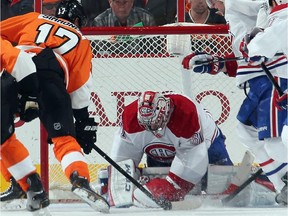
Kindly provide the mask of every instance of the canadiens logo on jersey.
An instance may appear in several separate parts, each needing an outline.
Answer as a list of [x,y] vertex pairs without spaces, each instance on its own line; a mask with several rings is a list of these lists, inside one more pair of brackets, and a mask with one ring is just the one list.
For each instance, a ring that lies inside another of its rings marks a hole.
[[204,140],[203,134],[201,132],[197,132],[199,133],[195,133],[191,138],[190,141],[192,145],[197,145],[203,142]]
[[172,162],[173,158],[174,159],[176,152],[176,150],[172,144],[168,144],[157,142],[155,142],[150,144],[149,143],[146,147],[145,145],[144,151],[147,155],[154,159],[158,161],[165,162]]

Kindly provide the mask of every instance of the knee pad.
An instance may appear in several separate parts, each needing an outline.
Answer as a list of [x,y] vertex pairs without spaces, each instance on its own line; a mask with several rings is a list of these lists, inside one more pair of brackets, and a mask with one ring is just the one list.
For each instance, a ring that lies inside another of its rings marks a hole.
[[18,103],[17,95],[18,95],[17,87],[17,83],[14,77],[9,74],[9,73],[4,71],[1,76],[1,144],[2,144],[13,134],[15,130],[14,123],[14,115],[17,111]]

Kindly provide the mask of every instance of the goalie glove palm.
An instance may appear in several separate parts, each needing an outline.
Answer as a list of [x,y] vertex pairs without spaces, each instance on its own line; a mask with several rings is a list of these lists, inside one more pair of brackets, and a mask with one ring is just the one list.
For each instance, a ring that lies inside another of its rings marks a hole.
[[91,153],[93,146],[97,139],[96,133],[98,128],[98,123],[95,122],[94,118],[87,118],[87,119],[80,121],[76,121],[75,124],[76,134],[76,138],[78,142],[83,150],[85,154],[87,154]]
[[193,53],[183,58],[185,59],[182,60],[182,65],[184,69],[190,70],[190,69],[195,73],[207,73],[212,74],[214,75],[218,73],[223,69],[224,65],[224,63],[219,61],[221,60],[221,58],[216,56],[211,55],[204,53]]

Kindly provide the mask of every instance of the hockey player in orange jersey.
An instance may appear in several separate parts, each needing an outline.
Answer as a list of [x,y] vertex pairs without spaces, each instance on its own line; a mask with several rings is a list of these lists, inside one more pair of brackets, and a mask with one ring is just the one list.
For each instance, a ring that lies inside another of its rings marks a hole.
[[[18,198],[25,195],[25,191],[27,194],[27,201],[26,208],[30,211],[37,211],[43,208],[49,216],[49,213],[46,208],[49,204],[49,200],[47,195],[43,188],[39,175],[36,172],[36,168],[33,164],[28,151],[22,143],[16,138],[14,124],[14,115],[19,112],[18,106],[18,94],[23,94],[23,90],[33,94],[33,88],[25,88],[26,82],[27,80],[25,75],[32,77],[36,75],[36,69],[31,57],[28,53],[25,52],[13,47],[10,42],[4,40],[0,36],[1,70],[1,146],[0,150],[1,160],[1,171],[4,177],[7,181],[11,180],[12,186],[14,186],[14,193],[10,193],[8,189],[6,193],[1,194],[1,201],[6,201],[12,198]],[[37,102],[34,102],[25,104],[26,109],[21,111],[19,115],[24,116],[25,112],[33,115],[37,118],[38,106]]]
[[[88,108],[90,101],[90,86],[92,54],[89,41],[80,32],[79,27],[85,24],[86,18],[81,5],[77,0],[64,0],[58,6],[55,17],[34,12],[11,18],[1,22],[1,36],[18,45],[16,46],[21,49],[34,54],[33,61],[35,63],[37,71],[37,80],[39,87],[36,95],[36,99],[39,104],[39,118],[48,132],[48,136],[54,145],[54,152],[55,156],[60,163],[65,174],[72,184],[72,191],[78,195],[92,207],[96,210],[105,212],[109,210],[109,206],[106,200],[92,190],[89,185],[90,178],[88,167],[84,155],[81,150],[81,146],[85,154],[90,154],[96,139],[97,124],[94,119],[89,117]],[[33,79],[30,84],[34,83]]]

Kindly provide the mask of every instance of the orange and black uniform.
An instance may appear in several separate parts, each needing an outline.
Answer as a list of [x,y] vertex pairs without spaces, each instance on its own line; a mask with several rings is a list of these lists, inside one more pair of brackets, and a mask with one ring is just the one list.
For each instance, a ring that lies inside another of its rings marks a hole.
[[33,12],[27,14],[11,18],[1,22],[1,35],[9,41],[17,44],[17,47],[30,53],[35,53],[33,60],[36,66],[39,85],[38,97],[40,110],[40,119],[47,131],[49,136],[54,144],[54,152],[56,157],[61,163],[63,170],[68,178],[74,171],[78,171],[79,175],[89,179],[88,167],[80,147],[75,138],[75,129],[73,119],[73,112],[75,118],[86,118],[88,114],[87,108],[90,103],[90,93],[89,86],[91,75],[91,66],[92,54],[89,40],[86,39],[75,25],[68,21],[51,16],[41,14]]
[[16,138],[14,124],[14,116],[17,111],[17,84],[26,76],[36,72],[35,66],[30,55],[12,46],[10,42],[0,37],[1,71],[1,137],[1,145],[0,152],[1,158],[0,162],[1,172],[6,181],[10,179],[12,174],[25,192],[29,186],[26,182],[28,175],[36,172],[36,168],[33,164],[28,151],[22,143]]

